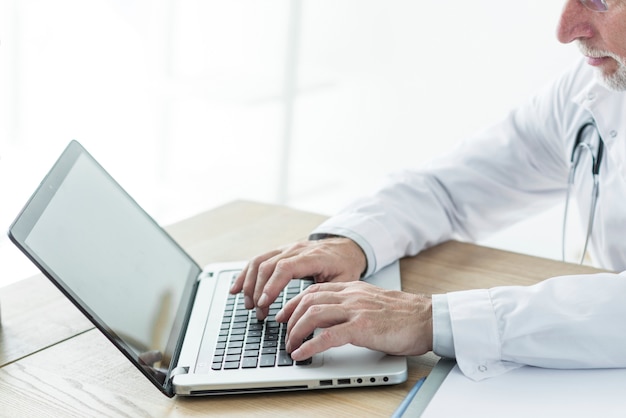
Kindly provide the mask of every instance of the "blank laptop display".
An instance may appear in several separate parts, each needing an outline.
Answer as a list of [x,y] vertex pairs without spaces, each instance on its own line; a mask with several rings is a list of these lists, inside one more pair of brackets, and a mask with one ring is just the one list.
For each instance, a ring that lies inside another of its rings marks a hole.
[[[407,376],[407,359],[349,345],[331,349],[303,362],[293,362],[284,348],[285,324],[276,323],[274,316],[286,301],[310,285],[310,280],[293,279],[272,306],[266,321],[258,321],[254,312],[245,309],[241,295],[230,295],[228,291],[233,280],[246,262],[211,264],[202,268],[165,232],[77,141],[71,141],[8,230],[10,238],[31,260],[157,388],[167,395],[211,395],[395,384],[405,381]],[[396,262],[368,280],[385,288],[400,289],[399,266]]]

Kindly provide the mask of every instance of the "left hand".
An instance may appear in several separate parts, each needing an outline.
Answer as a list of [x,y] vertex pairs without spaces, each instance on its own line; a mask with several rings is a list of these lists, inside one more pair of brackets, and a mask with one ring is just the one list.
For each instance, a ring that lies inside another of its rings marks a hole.
[[[344,283],[323,283],[314,285],[288,302],[276,316],[278,322],[288,322],[287,340],[286,349],[296,361],[303,360],[328,349],[349,343],[394,355],[420,355],[432,350],[432,302],[430,297],[398,291],[387,290],[361,281]],[[303,340],[319,327],[323,330],[317,335],[303,344]]]
[[233,295],[243,290],[246,309],[256,308],[257,319],[265,319],[269,311],[269,307],[283,289],[293,278],[312,277],[318,282],[324,281],[357,281],[368,266],[365,255],[359,246],[353,240],[343,237],[334,237],[321,240],[303,241],[260,255],[252,259],[236,279],[230,290]]

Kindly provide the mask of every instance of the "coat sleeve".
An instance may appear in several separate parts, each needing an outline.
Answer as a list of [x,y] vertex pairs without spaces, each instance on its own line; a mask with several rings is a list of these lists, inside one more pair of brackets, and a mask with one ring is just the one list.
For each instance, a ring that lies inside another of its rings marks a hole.
[[569,127],[574,119],[581,117],[568,92],[577,91],[585,81],[580,74],[580,67],[574,67],[495,125],[461,142],[449,153],[431,161],[425,166],[393,173],[382,186],[369,196],[359,199],[316,229],[312,235],[323,234],[344,235],[353,239],[364,249],[368,264],[367,274],[373,273],[399,258],[414,255],[424,249],[450,239],[476,241],[513,224],[543,211],[563,201],[567,184],[569,165]]
[[626,317],[626,305],[621,297],[626,294],[626,271],[620,274],[606,273],[555,277],[532,286],[510,286],[449,293],[447,299],[452,330],[454,349],[458,365],[465,375],[475,380],[480,380],[525,365],[549,368],[605,368],[626,367],[626,331],[620,325]]
[[557,128],[537,119],[538,103],[532,101],[516,110],[500,123],[459,144],[451,153],[432,161],[424,167],[392,173],[381,187],[369,196],[359,199],[316,229],[313,234],[330,234],[347,236],[353,239],[363,248],[368,260],[367,274],[371,274],[399,258],[416,254],[420,251],[450,239],[473,241],[485,238],[490,234],[543,211],[562,201],[566,184],[568,168],[562,145],[558,140]]

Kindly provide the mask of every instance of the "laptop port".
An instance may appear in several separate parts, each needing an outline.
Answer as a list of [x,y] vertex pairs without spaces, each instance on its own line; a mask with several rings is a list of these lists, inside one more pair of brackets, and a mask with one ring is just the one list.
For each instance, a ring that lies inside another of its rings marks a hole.
[[343,385],[350,384],[350,380],[349,378],[346,378],[342,379],[338,379],[338,383],[339,385]]
[[320,386],[332,386],[332,380],[320,380],[320,383],[319,381]]

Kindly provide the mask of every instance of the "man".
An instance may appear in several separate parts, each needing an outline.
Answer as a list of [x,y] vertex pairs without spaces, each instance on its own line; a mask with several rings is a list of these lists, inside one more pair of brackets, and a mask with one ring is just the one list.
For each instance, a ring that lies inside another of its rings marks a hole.
[[[577,42],[585,59],[498,124],[465,141],[449,155],[436,160],[423,169],[399,173],[372,196],[361,199],[317,228],[307,242],[300,242],[254,258],[233,285],[232,292],[244,291],[247,308],[256,307],[258,318],[265,318],[269,305],[291,278],[314,276],[317,284],[285,306],[276,319],[288,322],[288,350],[297,361],[332,347],[350,343],[393,354],[418,355],[431,350],[442,356],[455,357],[463,373],[477,381],[526,364],[554,368],[626,367],[626,333],[620,324],[626,317],[626,272],[557,277],[530,287],[504,287],[427,296],[382,290],[357,280],[400,258],[453,238],[475,240],[565,200],[569,189],[578,204],[583,227],[593,227],[589,240],[591,257],[604,269],[626,271],[626,78],[626,0],[566,0],[558,28],[558,40],[563,43]],[[598,177],[591,174],[591,159],[601,160]],[[592,197],[594,177],[598,178],[600,191],[596,203]],[[572,154],[579,161],[569,183]],[[323,329],[317,336],[303,343],[304,338],[317,328]],[[576,146],[578,136],[583,144]]]

